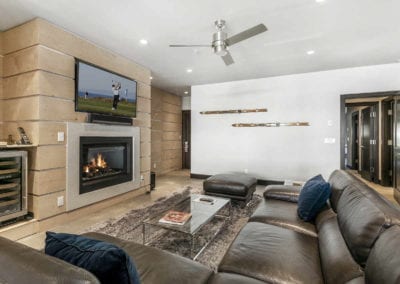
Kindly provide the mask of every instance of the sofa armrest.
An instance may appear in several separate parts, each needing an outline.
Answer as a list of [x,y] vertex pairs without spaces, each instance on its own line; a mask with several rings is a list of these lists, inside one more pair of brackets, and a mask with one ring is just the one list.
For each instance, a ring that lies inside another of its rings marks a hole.
[[80,268],[62,260],[48,255],[22,244],[0,237],[0,264],[0,283],[26,283],[37,284],[35,283],[46,284],[60,283],[71,284],[80,284],[84,283],[91,284],[100,284],[97,278],[87,270]]
[[302,187],[301,186],[285,185],[270,185],[266,187],[264,194],[264,198],[267,199],[273,199],[291,202],[296,203],[298,202],[298,198]]

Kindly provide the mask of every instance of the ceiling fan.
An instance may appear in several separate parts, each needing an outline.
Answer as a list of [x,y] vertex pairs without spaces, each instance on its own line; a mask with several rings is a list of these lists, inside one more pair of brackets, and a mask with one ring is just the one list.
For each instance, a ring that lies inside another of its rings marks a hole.
[[214,53],[222,57],[223,61],[227,66],[233,64],[234,60],[229,52],[228,47],[229,47],[237,43],[257,35],[268,30],[264,24],[260,24],[239,33],[228,38],[227,33],[223,31],[226,22],[223,20],[218,20],[214,23],[217,30],[213,35],[213,37],[211,45],[186,45],[178,44],[170,45],[170,47],[209,47],[213,48]]

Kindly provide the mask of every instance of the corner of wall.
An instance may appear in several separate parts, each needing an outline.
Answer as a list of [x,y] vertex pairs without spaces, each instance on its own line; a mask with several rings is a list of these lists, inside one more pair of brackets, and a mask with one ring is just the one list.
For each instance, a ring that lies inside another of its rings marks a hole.
[[151,142],[151,170],[160,175],[182,168],[182,142],[181,138],[182,132],[182,101],[181,97],[164,91],[154,87],[151,87],[152,98],[151,111],[151,133],[152,137]]

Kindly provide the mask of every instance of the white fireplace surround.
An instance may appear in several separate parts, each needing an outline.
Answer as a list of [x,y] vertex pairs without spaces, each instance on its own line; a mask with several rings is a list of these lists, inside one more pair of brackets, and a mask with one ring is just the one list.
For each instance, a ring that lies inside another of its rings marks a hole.
[[[117,195],[131,191],[140,187],[140,127],[95,124],[85,123],[67,123],[67,162],[66,207],[67,211],[69,211],[98,202]],[[79,163],[80,159],[79,146],[79,138],[82,136],[122,137],[132,137],[133,141],[132,154],[132,169],[133,177],[132,181],[127,182],[103,188],[83,194],[79,194]]]

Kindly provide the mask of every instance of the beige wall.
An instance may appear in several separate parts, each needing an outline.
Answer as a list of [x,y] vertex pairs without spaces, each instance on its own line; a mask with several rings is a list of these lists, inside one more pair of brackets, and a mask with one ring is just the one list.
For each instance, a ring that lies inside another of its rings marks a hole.
[[[66,132],[66,122],[86,122],[86,114],[74,112],[74,79],[75,73],[74,58],[78,58],[104,68],[137,80],[138,84],[138,101],[137,118],[133,120],[134,126],[139,126],[141,130],[141,174],[145,176],[140,190],[144,191],[148,189],[150,181],[151,98],[150,79],[150,71],[126,58],[94,45],[41,19],[36,19],[17,27],[6,31],[2,35],[4,58],[0,57],[3,62],[3,94],[1,102],[3,117],[4,135],[11,134],[18,138],[17,127],[21,125],[36,146],[29,150],[29,183],[28,187],[29,197],[29,211],[33,212],[36,219],[55,225],[50,219],[65,221],[65,206],[57,207],[57,197],[65,196],[66,186],[66,142],[57,142],[57,131]],[[85,208],[86,212],[92,208],[98,208],[102,206],[97,204]]]
[[152,87],[151,90],[152,94],[151,117],[152,128],[151,133],[152,137],[151,150],[151,167],[153,171],[160,175],[170,172],[174,170],[181,169],[182,165],[182,144],[181,140],[182,126],[182,102],[181,97],[168,93],[157,88]]

